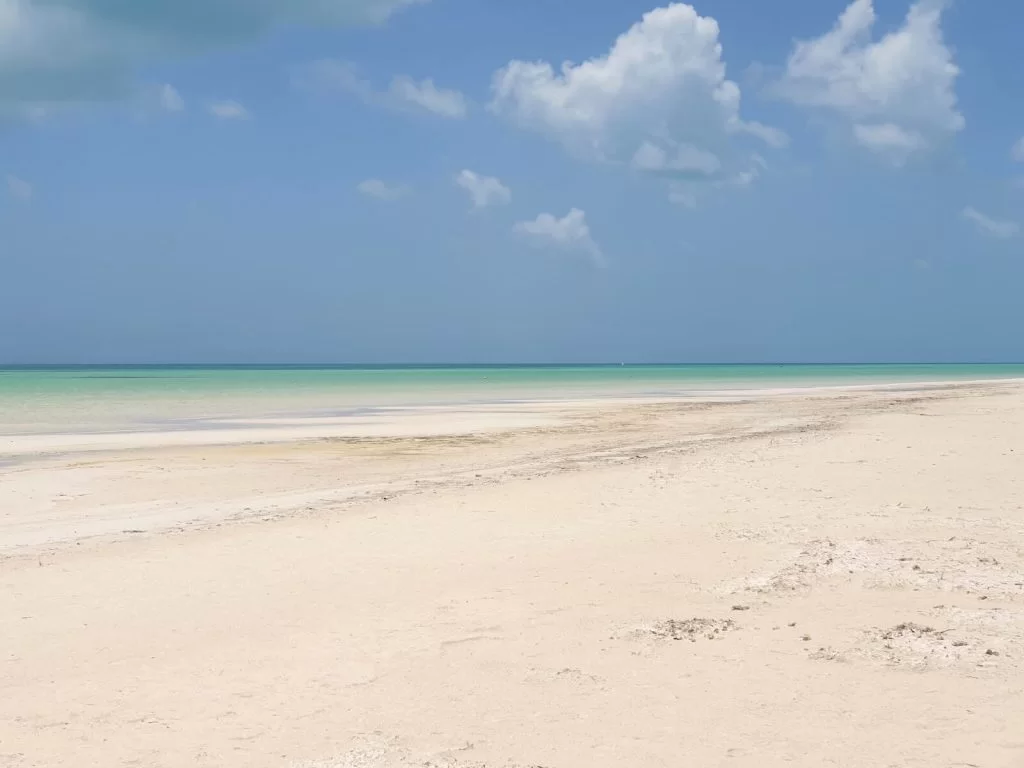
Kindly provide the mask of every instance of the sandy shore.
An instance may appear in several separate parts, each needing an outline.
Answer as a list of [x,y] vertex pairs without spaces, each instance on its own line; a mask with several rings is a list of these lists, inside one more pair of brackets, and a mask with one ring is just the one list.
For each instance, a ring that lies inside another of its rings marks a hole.
[[11,463],[0,468],[0,766],[291,768],[649,768],[691,766],[888,766],[1021,768],[1024,755],[1024,386],[1006,382],[908,391],[819,391],[717,402],[608,402],[441,414],[400,431],[373,421],[353,433],[332,424],[303,424],[304,432],[257,440],[163,439],[6,444]]

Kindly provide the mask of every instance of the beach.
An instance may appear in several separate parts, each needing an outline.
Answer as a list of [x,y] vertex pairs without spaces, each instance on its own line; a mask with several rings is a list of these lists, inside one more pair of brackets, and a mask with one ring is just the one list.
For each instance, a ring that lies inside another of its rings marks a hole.
[[100,417],[61,431],[24,427],[66,418],[47,398],[0,437],[0,766],[133,766],[245,768],[646,768],[692,766],[1024,766],[1024,383],[1008,379],[991,381],[819,383],[798,389],[783,380],[679,395],[662,381],[634,392],[573,381],[555,397],[504,396],[467,402],[462,391],[411,408],[396,395],[375,406],[352,397],[345,412],[290,413],[276,404],[257,413],[184,406],[171,417],[133,429],[96,429]]

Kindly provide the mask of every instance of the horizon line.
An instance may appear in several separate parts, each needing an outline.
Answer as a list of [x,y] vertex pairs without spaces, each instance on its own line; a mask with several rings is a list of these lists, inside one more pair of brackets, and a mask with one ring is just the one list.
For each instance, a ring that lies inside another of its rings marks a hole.
[[425,368],[520,367],[647,367],[776,366],[781,367],[878,365],[897,366],[964,365],[1024,365],[1024,361],[974,361],[966,360],[898,361],[887,360],[863,361],[798,361],[726,362],[722,361],[670,362],[613,362],[609,361],[571,362],[438,362],[291,362],[253,361],[241,362],[51,362],[0,362],[0,369],[115,367],[169,367],[192,368],[214,367],[227,368],[288,367],[301,368],[386,368],[409,367]]

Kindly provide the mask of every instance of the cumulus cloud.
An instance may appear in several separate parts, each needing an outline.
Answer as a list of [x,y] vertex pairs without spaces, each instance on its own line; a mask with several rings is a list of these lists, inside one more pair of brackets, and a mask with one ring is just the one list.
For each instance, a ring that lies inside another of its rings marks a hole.
[[781,130],[740,118],[741,91],[727,76],[716,20],[700,16],[690,5],[675,3],[649,12],[629,30],[620,36],[607,53],[580,64],[565,63],[557,70],[548,62],[513,61],[493,75],[491,110],[523,128],[546,135],[562,143],[574,155],[591,160],[632,166],[636,170],[667,176],[714,178],[736,162],[736,138],[746,135],[778,148],[789,140]]
[[361,77],[353,63],[331,59],[323,59],[300,68],[295,74],[294,81],[299,88],[323,92],[342,92],[354,95],[366,103],[403,111],[426,111],[445,118],[454,119],[464,118],[468,111],[467,101],[464,95],[456,90],[440,88],[429,78],[418,81],[406,75],[398,75],[393,78],[386,90],[379,90],[369,81]]
[[395,201],[411,194],[411,188],[405,184],[390,184],[378,179],[369,179],[360,183],[357,187],[358,191],[365,196],[384,201]]
[[960,72],[951,50],[945,43],[940,22],[948,0],[920,0],[911,6],[902,27],[874,41],[871,33],[877,19],[872,0],[853,0],[830,31],[820,37],[796,43],[782,78],[771,91],[794,104],[830,112],[849,125],[853,139],[864,147],[901,162],[911,155],[932,147],[962,130],[966,121],[958,110],[955,86]]
[[554,247],[563,250],[585,253],[598,266],[605,266],[605,260],[601,250],[593,239],[587,222],[585,212],[574,207],[565,217],[559,219],[548,213],[542,213],[535,220],[516,223],[514,229],[517,233],[528,238],[536,245]]
[[0,114],[30,115],[41,110],[50,111],[64,104],[120,98],[132,94],[134,70],[161,58],[199,53],[260,38],[275,26],[290,24],[335,25],[380,23],[400,8],[428,0],[266,0],[243,2],[236,0],[132,0],[124,3],[107,0],[0,0]]
[[469,195],[475,208],[479,209],[494,205],[508,204],[511,200],[511,191],[498,178],[482,176],[470,170],[464,170],[455,177],[456,184],[466,191]]
[[26,202],[32,199],[34,192],[34,188],[32,184],[14,175],[7,175],[6,180],[6,184],[9,195],[14,198]]
[[231,100],[213,102],[208,105],[208,110],[211,115],[221,120],[244,120],[249,118],[250,114],[246,107],[237,101]]
[[177,90],[170,84],[166,84],[161,87],[159,94],[160,107],[167,112],[180,112],[185,110],[185,103],[183,98]]
[[1021,231],[1019,226],[1016,222],[995,219],[969,206],[962,211],[962,215],[974,224],[980,233],[998,239],[1009,239],[1014,237]]

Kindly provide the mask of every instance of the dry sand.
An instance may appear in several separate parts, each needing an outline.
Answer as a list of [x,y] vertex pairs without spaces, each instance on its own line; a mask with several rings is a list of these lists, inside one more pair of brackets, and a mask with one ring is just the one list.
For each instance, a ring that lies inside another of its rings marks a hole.
[[1022,767],[1024,754],[1024,387],[1006,383],[909,392],[820,392],[734,402],[614,403],[522,413],[470,428],[452,417],[407,436],[341,436],[222,444],[65,444],[62,449],[21,444],[17,461],[0,471],[0,766],[364,768],[633,768],[700,766]]

